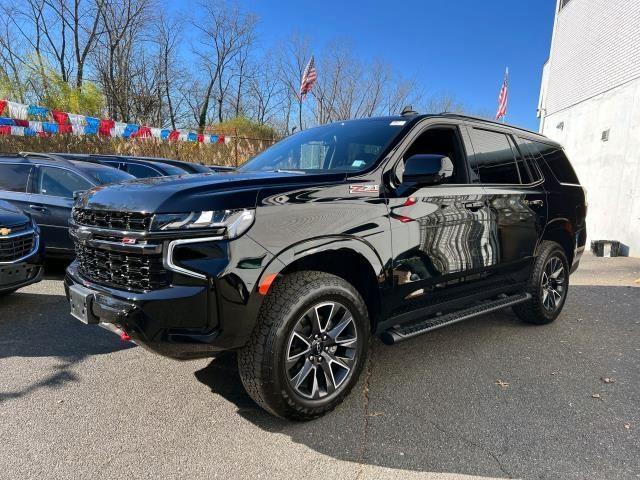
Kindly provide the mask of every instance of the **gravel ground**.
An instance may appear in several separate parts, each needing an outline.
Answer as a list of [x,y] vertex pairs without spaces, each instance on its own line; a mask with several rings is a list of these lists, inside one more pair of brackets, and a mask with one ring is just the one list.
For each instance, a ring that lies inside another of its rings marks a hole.
[[232,353],[210,360],[179,362],[156,356],[97,327],[86,327],[69,316],[58,267],[51,269],[47,280],[0,299],[0,479],[127,478],[367,478],[450,479],[487,477],[498,478],[599,479],[640,478],[640,288],[640,259],[586,257],[575,275],[564,312],[555,324],[538,328],[520,323],[510,311],[491,314],[387,348],[375,339],[367,371],[346,402],[333,413],[317,421],[301,424],[276,419],[259,410],[242,390]]

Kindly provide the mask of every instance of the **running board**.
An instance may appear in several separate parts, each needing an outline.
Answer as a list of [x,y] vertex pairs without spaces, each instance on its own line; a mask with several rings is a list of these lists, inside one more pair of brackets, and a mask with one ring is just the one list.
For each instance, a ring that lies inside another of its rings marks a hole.
[[462,310],[434,317],[429,318],[420,322],[400,327],[394,327],[382,333],[381,339],[386,345],[391,345],[436,329],[501,309],[525,302],[532,298],[529,293],[519,293],[473,306]]

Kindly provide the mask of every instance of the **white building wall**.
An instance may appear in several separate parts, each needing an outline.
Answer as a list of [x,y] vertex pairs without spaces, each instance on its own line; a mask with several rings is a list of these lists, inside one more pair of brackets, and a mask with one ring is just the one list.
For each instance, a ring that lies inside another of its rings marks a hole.
[[[556,15],[550,58],[544,68],[539,107],[541,133],[563,144],[582,183],[588,190],[589,213],[587,219],[589,240],[618,240],[629,247],[629,255],[640,256],[640,0],[572,0]],[[609,141],[603,141],[601,137],[605,130],[609,130]]]
[[550,56],[546,102],[547,114],[551,114],[623,84],[640,76],[640,0],[572,0],[557,14]]
[[[640,257],[640,78],[545,118],[542,134],[563,144],[581,182],[587,189],[589,207],[587,221],[589,240],[617,240],[629,247],[629,255]],[[602,141],[602,133],[609,129],[609,141]]]

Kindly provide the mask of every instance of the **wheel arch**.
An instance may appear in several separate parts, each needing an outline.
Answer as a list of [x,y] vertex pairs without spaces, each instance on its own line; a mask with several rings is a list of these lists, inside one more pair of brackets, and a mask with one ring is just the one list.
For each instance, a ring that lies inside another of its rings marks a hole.
[[574,248],[574,229],[571,223],[568,219],[555,219],[547,225],[541,239],[543,241],[547,240],[556,242],[562,246],[568,261],[569,266],[571,267],[575,253]]
[[357,237],[339,236],[324,236],[293,245],[285,249],[275,256],[262,273],[258,283],[258,287],[269,279],[273,280],[280,276],[297,271],[308,270],[320,271],[332,274],[342,278],[354,286],[363,298],[369,311],[369,316],[373,326],[378,319],[381,309],[381,288],[387,280],[382,260],[374,247],[363,239]]

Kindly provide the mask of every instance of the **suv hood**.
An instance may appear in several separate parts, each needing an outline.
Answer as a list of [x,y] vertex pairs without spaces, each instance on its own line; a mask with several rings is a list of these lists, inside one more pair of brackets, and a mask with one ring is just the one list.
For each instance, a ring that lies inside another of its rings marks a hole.
[[8,227],[18,225],[22,225],[30,221],[28,216],[22,212],[17,208],[7,202],[0,200],[0,227]]
[[221,173],[186,175],[140,179],[118,184],[94,187],[78,200],[83,208],[101,210],[114,210],[134,212],[161,213],[178,213],[205,210],[252,208],[256,206],[257,193],[261,188],[276,186],[289,186],[293,189],[313,184],[321,184],[340,181],[346,178],[346,173],[316,174],[309,174],[290,172],[227,172]]

